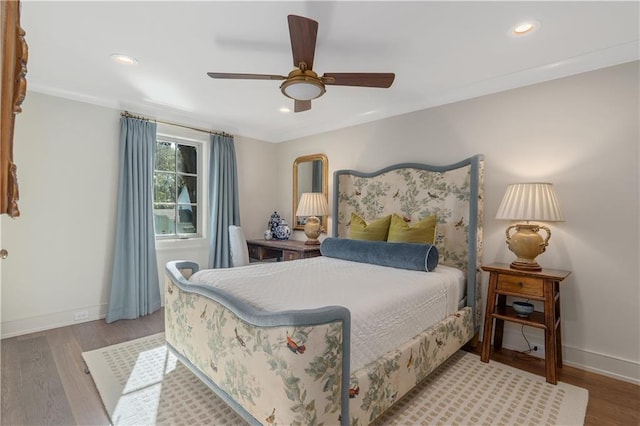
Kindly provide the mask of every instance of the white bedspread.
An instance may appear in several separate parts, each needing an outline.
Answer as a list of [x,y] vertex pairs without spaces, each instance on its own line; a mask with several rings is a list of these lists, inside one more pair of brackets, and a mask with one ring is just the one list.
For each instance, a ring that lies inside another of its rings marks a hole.
[[458,310],[458,303],[464,295],[464,274],[458,269],[440,265],[432,272],[411,271],[325,257],[286,262],[253,264],[245,267],[199,271],[189,279],[193,282],[204,283],[222,289],[258,309],[265,311],[277,311],[293,309],[307,309],[333,305],[344,306],[350,310],[352,319],[351,336],[351,372],[354,372],[415,336],[425,329]]

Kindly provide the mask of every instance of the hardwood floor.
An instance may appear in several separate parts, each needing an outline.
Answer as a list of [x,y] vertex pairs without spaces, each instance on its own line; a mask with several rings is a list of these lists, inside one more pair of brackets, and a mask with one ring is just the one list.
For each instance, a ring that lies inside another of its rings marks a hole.
[[80,353],[164,331],[164,311],[160,310],[153,314],[136,320],[123,320],[107,325],[103,319],[2,340],[1,345],[1,396],[0,425],[109,425],[109,419],[90,375],[84,373],[85,365]]
[[[164,331],[164,316],[162,310],[137,320],[122,320],[110,325],[101,320],[1,340],[1,398],[0,421],[1,425],[108,425],[109,420],[90,375],[84,373],[85,366],[80,353]],[[585,421],[586,425],[640,425],[640,386],[638,386],[574,368],[566,366],[559,371],[559,381],[588,389],[589,399]],[[493,353],[491,359],[543,376],[545,369],[543,360],[502,349],[499,353]],[[473,351],[479,353],[479,348]]]

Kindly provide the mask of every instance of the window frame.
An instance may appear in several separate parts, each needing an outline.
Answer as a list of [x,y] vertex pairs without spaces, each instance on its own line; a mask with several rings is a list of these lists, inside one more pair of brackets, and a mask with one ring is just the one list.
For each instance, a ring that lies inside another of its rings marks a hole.
[[[197,194],[196,213],[197,219],[196,224],[197,228],[197,232],[193,233],[181,233],[175,232],[171,234],[156,234],[154,218],[154,233],[156,241],[167,241],[186,240],[201,239],[205,238],[206,234],[205,226],[206,222],[204,219],[208,209],[206,208],[207,202],[204,196],[205,176],[204,160],[206,147],[206,141],[199,139],[185,137],[163,132],[156,132],[156,150],[159,143],[165,142],[195,147],[197,158]],[[154,163],[154,198],[153,202],[155,210],[155,179],[157,170]],[[177,170],[177,164],[174,163],[174,169],[172,173],[176,176],[180,176]],[[173,230],[177,231],[177,222]],[[178,205],[177,197],[174,204]],[[177,217],[173,221],[177,221]]]

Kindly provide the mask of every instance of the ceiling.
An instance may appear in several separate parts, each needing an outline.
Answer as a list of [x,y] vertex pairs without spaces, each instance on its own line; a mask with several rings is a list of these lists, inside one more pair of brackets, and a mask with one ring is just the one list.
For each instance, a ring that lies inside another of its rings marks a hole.
[[[30,90],[129,111],[152,118],[232,133],[271,142],[279,142],[553,79],[639,59],[639,2],[557,2],[424,2],[417,1],[331,2],[278,2],[82,1],[63,2],[22,0],[22,23],[29,46],[28,86]],[[213,80],[206,75],[207,71],[287,75],[294,68],[287,24],[287,14],[306,16],[320,22],[313,70],[320,75],[326,72],[395,72],[396,78],[390,89],[333,86],[304,113],[280,112],[281,107],[293,110],[293,101],[280,94],[279,81],[253,80]],[[511,29],[524,20],[534,20],[542,24],[535,32],[517,38],[511,34]],[[138,64],[126,66],[109,59],[114,52],[136,57]]]

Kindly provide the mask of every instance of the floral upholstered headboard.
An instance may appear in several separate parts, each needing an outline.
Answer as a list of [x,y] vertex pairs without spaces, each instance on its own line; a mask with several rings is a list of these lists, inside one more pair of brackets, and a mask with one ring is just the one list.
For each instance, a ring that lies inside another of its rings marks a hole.
[[397,164],[375,172],[368,173],[351,170],[341,170],[334,172],[333,205],[333,236],[348,239],[351,214],[355,212],[368,221],[394,213],[401,215],[410,223],[415,223],[430,215],[437,215],[435,243],[440,255],[440,263],[463,270],[467,277],[467,303],[474,311],[476,332],[479,326],[481,310],[480,271],[482,247],[483,191],[484,162],[482,155],[477,155],[451,165],[440,166],[412,163]]

